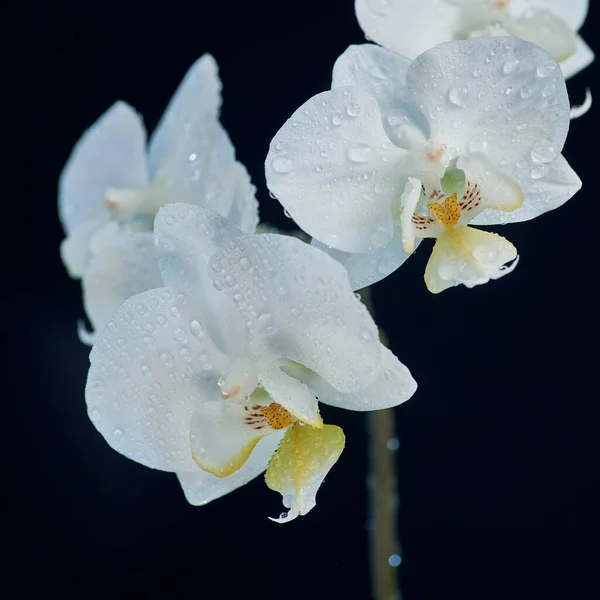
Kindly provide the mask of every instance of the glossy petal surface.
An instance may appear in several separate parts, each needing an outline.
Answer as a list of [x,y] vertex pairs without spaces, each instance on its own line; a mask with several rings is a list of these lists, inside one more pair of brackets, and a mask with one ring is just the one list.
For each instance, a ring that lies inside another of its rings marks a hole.
[[219,397],[217,380],[225,371],[229,361],[216,348],[206,333],[202,316],[197,312],[192,299],[176,289],[160,288],[145,292],[127,300],[98,334],[90,356],[91,363],[86,388],[86,399],[89,416],[96,427],[114,449],[128,457],[147,466],[168,471],[194,471],[196,467],[190,452],[190,421],[199,404]]

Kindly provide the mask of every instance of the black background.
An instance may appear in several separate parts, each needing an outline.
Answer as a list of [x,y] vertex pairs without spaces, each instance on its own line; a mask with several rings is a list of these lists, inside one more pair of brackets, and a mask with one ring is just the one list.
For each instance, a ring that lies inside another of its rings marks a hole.
[[[188,66],[205,51],[216,56],[225,90],[222,120],[259,190],[262,218],[283,227],[292,227],[264,186],[263,165],[270,139],[288,116],[309,97],[328,88],[333,61],[350,44],[364,41],[349,0],[251,1],[137,3],[109,0],[102,2],[22,2],[17,15],[5,14],[3,36],[9,45],[2,96],[17,105],[4,114],[5,148],[11,156],[4,172],[2,247],[3,441],[6,445],[3,494],[9,502],[2,542],[10,561],[2,560],[19,585],[16,597],[30,597],[36,591],[64,598],[368,598],[364,415],[324,408],[325,419],[345,427],[347,449],[319,492],[317,507],[307,516],[282,527],[266,519],[281,512],[280,496],[266,488],[261,478],[204,508],[188,506],[174,475],[156,472],[129,461],[109,448],[87,418],[83,395],[89,352],[76,338],[75,321],[82,316],[80,285],[67,277],[57,251],[63,235],[56,212],[56,180],[76,140],[116,99],[124,99],[142,113],[151,131]],[[422,278],[429,251],[426,243],[403,268],[374,288],[378,320],[392,341],[392,349],[411,369],[420,386],[417,395],[396,410],[401,447],[397,455],[401,502],[400,533],[404,555],[399,571],[406,600],[461,598],[586,599],[598,594],[599,520],[597,344],[598,328],[598,108],[573,124],[564,152],[585,186],[565,207],[530,222],[501,228],[522,254],[515,273],[477,289],[455,288],[435,297],[426,291]],[[598,62],[568,82],[573,103],[580,103],[587,84],[600,95]],[[594,47],[600,9],[593,5],[582,34]]]

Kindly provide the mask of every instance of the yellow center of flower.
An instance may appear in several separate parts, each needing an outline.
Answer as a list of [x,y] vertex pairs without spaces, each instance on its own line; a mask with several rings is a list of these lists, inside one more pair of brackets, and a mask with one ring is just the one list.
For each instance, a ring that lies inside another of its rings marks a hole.
[[261,407],[260,410],[266,419],[269,426],[275,430],[281,430],[295,422],[296,420],[284,407],[277,403],[272,403],[265,407]]
[[461,211],[460,205],[458,201],[457,194],[455,192],[450,196],[446,197],[442,203],[433,203],[427,204],[428,208],[443,225],[448,226],[454,226],[459,222]]

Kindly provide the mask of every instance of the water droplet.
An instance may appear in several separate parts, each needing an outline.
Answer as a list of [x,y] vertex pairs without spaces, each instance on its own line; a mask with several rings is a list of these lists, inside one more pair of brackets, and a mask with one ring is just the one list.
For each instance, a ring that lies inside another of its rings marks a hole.
[[342,125],[344,121],[344,116],[340,113],[334,113],[332,117],[332,124],[337,127]]
[[287,508],[291,508],[293,504],[294,496],[293,494],[286,494],[285,496],[284,494],[282,501],[283,505]]
[[370,146],[366,144],[358,143],[349,146],[346,153],[349,160],[356,163],[366,163],[371,159],[372,155],[372,150]]
[[506,75],[510,75],[516,71],[519,64],[519,60],[515,59],[512,59],[505,62],[502,68],[502,72]]
[[239,259],[239,264],[240,268],[244,271],[248,271],[251,267],[251,262],[249,258],[245,256],[244,256]]
[[548,173],[549,169],[547,165],[545,164],[539,164],[534,166],[531,170],[531,177],[534,179],[540,179],[544,177]]
[[272,335],[277,332],[278,328],[277,322],[273,315],[269,313],[263,313],[258,319],[257,324],[260,330],[263,334],[268,336]]
[[356,103],[349,103],[346,108],[346,111],[348,115],[352,117],[356,117],[360,114],[361,110],[360,106]]
[[530,155],[533,162],[538,163],[548,163],[552,161],[556,158],[557,154],[556,148],[553,145],[545,143],[537,143],[533,148]]
[[202,331],[202,327],[200,323],[196,320],[192,320],[190,323],[190,327],[189,327],[191,335],[197,336],[201,335]]
[[160,358],[162,362],[166,368],[171,368],[174,366],[174,362],[173,358],[170,354],[165,352],[161,354]]
[[210,358],[211,357],[206,354],[201,354],[198,358],[200,365],[201,368],[205,370],[210,370],[212,367],[212,363]]
[[290,173],[295,170],[296,166],[295,160],[289,157],[285,156],[278,156],[272,160],[271,165],[273,169],[276,173],[282,174],[286,174]]
[[451,103],[455,105],[463,108],[467,106],[468,95],[468,91],[467,87],[460,85],[453,85],[448,92],[448,98]]

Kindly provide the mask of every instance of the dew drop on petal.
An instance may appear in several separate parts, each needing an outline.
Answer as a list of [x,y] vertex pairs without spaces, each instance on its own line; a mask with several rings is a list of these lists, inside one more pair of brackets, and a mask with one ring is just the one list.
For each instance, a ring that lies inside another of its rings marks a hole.
[[517,69],[519,64],[519,60],[515,59],[512,59],[505,62],[502,68],[502,72],[506,75],[509,75],[514,73]]
[[366,163],[371,159],[372,155],[372,150],[370,146],[366,144],[357,143],[349,146],[347,150],[347,156],[350,161],[357,163]]
[[263,334],[268,336],[272,335],[278,331],[278,325],[273,315],[269,313],[263,313],[258,319],[257,324],[259,329]]
[[466,107],[468,98],[468,90],[465,86],[459,85],[454,85],[449,89],[448,94],[448,98],[451,103],[457,106],[462,107]]
[[295,162],[292,158],[284,156],[278,156],[273,159],[271,165],[273,169],[276,173],[282,174],[286,174],[290,173],[295,170],[296,166]]
[[545,143],[539,143],[534,146],[531,151],[531,160],[536,163],[548,163],[552,161],[556,158],[557,154],[556,148],[553,145]]
[[346,108],[346,111],[348,115],[352,117],[356,117],[360,114],[361,110],[360,106],[356,103],[349,103]]

